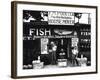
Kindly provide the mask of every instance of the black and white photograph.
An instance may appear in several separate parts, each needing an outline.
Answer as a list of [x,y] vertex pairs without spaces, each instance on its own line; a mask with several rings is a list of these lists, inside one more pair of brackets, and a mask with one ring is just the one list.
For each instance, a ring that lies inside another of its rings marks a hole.
[[72,67],[76,67],[91,66],[91,14],[89,13],[79,13],[69,12],[51,11],[37,11],[23,10],[23,69],[42,69],[49,68]]
[[16,66],[17,70],[15,70],[16,74],[17,77],[30,76],[58,75],[61,74],[76,74],[93,73],[91,72],[96,73],[97,69],[96,67],[97,65],[96,58],[97,54],[96,49],[96,34],[96,25],[96,16],[97,18],[96,11],[96,7],[94,6],[68,6],[49,4],[50,5],[42,4],[38,4],[32,3],[34,4],[24,3],[17,3],[16,12],[16,18],[18,18],[14,21],[17,21],[16,26],[16,43],[17,47],[16,58]]

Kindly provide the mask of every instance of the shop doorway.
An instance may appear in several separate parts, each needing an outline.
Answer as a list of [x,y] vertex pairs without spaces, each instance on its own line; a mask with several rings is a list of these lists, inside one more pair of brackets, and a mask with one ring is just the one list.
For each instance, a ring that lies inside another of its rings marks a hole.
[[[50,38],[48,44],[50,45],[46,45],[48,46],[48,53],[51,54],[50,52],[49,52],[51,48],[50,43],[51,45],[51,42],[54,42],[57,47],[56,52],[56,63],[58,59],[67,59],[71,58],[71,53],[72,55],[71,48],[71,38],[59,38],[61,39],[57,38]],[[52,57],[54,56],[50,56],[50,62],[51,60],[52,61]],[[52,62],[51,62],[51,63],[52,63]]]

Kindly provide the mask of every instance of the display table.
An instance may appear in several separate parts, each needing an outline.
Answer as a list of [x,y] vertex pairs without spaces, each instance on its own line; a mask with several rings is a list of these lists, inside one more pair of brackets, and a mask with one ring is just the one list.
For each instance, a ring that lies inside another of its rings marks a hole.
[[33,62],[33,69],[40,69],[44,67],[44,62]]
[[87,58],[85,57],[83,58],[77,58],[77,59],[79,66],[87,66]]
[[58,59],[58,66],[61,67],[66,67],[67,65],[67,59]]

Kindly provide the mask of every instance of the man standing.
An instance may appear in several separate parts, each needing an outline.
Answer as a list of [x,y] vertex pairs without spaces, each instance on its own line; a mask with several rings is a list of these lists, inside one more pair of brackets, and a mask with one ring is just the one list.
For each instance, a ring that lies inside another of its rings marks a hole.
[[55,65],[56,63],[56,54],[57,46],[56,45],[53,41],[49,44],[51,44],[52,54],[51,52],[52,56],[52,59],[51,64]]
[[76,45],[72,50],[72,65],[74,66],[78,65],[78,62],[76,58],[77,58],[78,52],[78,47]]

